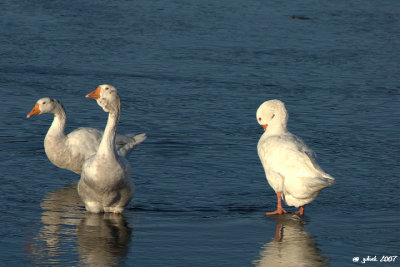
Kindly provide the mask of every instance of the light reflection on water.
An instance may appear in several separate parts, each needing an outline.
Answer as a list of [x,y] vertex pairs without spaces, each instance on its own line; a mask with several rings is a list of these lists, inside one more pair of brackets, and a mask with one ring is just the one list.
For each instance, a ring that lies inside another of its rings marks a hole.
[[131,240],[131,229],[122,215],[108,214],[88,214],[82,218],[77,230],[78,244],[78,248],[80,263],[93,266],[109,266],[118,265],[122,263],[129,250],[129,244]]
[[[38,233],[29,238],[25,238],[29,257],[33,263],[40,265],[57,265],[65,263],[74,265],[95,266],[116,266],[124,263],[129,252],[129,247],[132,237],[132,230],[123,216],[112,214],[92,214],[85,211],[78,195],[76,185],[68,185],[46,195],[41,204],[42,212],[41,221]],[[268,218],[271,222],[276,223],[276,230],[270,241],[262,246],[259,257],[251,263],[257,266],[326,266],[329,259],[322,256],[317,246],[314,236],[304,230],[305,221],[294,214]],[[65,257],[69,253],[75,253],[76,257]],[[71,262],[71,258],[75,258],[78,262]],[[70,258],[69,262],[63,262],[66,258]]]
[[302,266],[306,267],[319,266],[327,266],[328,259],[322,256],[320,251],[317,246],[314,236],[304,230],[305,221],[296,215],[287,214],[285,215],[281,215],[277,217],[272,217],[277,223],[275,234],[271,242],[264,244],[260,253],[259,259],[252,261],[257,266],[263,267],[270,266]]
[[96,214],[86,213],[78,195],[76,185],[69,185],[46,195],[41,204],[43,210],[41,218],[41,226],[38,233],[32,237],[27,239],[25,246],[32,261],[37,264],[60,264],[62,261],[62,255],[73,252],[78,253],[79,265],[102,266],[111,266],[120,265],[123,261],[128,252],[128,246],[131,240],[132,229],[128,225],[125,219],[122,215],[116,215],[111,213],[103,214]]

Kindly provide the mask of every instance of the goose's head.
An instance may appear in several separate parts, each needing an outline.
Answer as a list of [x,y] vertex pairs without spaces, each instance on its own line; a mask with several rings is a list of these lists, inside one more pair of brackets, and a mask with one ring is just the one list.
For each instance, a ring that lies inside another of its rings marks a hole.
[[90,93],[86,95],[86,97],[94,99],[97,101],[98,105],[102,107],[105,112],[109,112],[120,108],[120,98],[116,89],[114,86],[113,86],[105,84],[98,86],[97,89]]
[[288,119],[288,115],[287,111],[283,102],[279,100],[269,100],[260,105],[258,109],[256,114],[258,123],[263,127],[265,131],[274,132],[281,131],[285,131]]
[[28,113],[26,117],[29,118],[32,116],[41,114],[50,113],[55,113],[56,109],[61,106],[61,104],[58,100],[47,97],[46,97],[38,100],[32,110]]

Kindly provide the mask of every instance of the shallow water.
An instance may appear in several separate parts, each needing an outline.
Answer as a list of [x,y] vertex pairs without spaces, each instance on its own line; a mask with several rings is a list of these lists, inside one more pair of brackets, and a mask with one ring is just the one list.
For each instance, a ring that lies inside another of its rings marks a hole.
[[[0,114],[0,155],[1,187],[0,202],[4,208],[0,225],[0,256],[4,265],[75,266],[80,265],[111,266],[115,265],[160,266],[344,266],[357,265],[368,256],[400,256],[400,198],[398,193],[400,185],[399,33],[399,1],[305,1],[293,4],[276,1],[117,1],[21,1],[2,3],[0,56]],[[68,111],[67,131],[83,126],[104,128],[107,116],[94,101],[83,97],[102,83],[116,85],[122,98],[123,106],[119,132],[146,133],[149,138],[130,155],[136,192],[133,200],[121,216],[87,214],[76,192],[77,174],[54,167],[47,159],[43,149],[43,139],[53,118],[48,114],[25,119],[37,99],[47,96],[60,99]],[[307,209],[303,219],[291,216],[266,218],[263,213],[276,207],[274,191],[269,187],[257,155],[256,146],[262,131],[254,116],[261,102],[273,98],[283,99],[290,114],[288,129],[301,137],[318,155],[321,166],[337,180],[336,186],[325,189]],[[309,20],[291,19],[290,15],[307,16]],[[353,264],[354,256],[361,259]],[[369,266],[383,263],[368,262]]]

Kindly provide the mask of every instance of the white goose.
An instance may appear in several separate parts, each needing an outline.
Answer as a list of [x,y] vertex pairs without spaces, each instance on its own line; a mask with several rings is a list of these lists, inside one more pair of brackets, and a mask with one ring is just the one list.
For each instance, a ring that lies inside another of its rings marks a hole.
[[295,214],[304,215],[304,206],[314,200],[322,189],[334,184],[334,178],[323,171],[316,161],[315,153],[306,146],[300,138],[290,133],[287,129],[288,114],[286,109],[284,103],[279,100],[269,100],[260,105],[257,111],[257,118],[258,122],[265,130],[258,143],[258,154],[265,171],[266,176],[269,183],[276,193],[277,197],[277,210],[273,212],[266,212],[267,215],[288,213],[282,208],[281,199],[283,199],[287,205],[301,208]]
[[78,184],[78,192],[85,205],[87,211],[95,213],[108,212],[121,213],[133,196],[133,185],[130,179],[131,173],[131,168],[127,160],[116,153],[115,139],[116,129],[120,117],[121,105],[120,98],[115,87],[108,85],[100,85],[97,89],[86,96],[97,100],[98,105],[102,107],[104,111],[109,113],[106,127],[98,151],[83,163],[81,178]]
[[[29,114],[27,114],[27,118],[36,115],[50,113],[54,113],[54,120],[46,135],[44,142],[45,153],[50,161],[57,167],[73,171],[79,175],[81,172],[83,162],[97,151],[104,131],[93,128],[84,127],[76,129],[67,135],[65,134],[66,114],[63,106],[59,101],[48,97],[45,97],[38,100]],[[119,155],[127,157],[136,146],[143,142],[147,138],[144,133],[139,135],[117,135],[116,142]]]

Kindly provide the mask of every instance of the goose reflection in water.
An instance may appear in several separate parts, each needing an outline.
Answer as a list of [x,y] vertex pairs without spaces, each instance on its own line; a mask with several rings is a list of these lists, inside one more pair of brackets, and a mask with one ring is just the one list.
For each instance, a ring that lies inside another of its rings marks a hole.
[[[86,212],[77,192],[77,185],[69,185],[46,195],[41,204],[43,210],[41,220],[41,227],[38,232],[33,238],[28,238],[26,246],[33,262],[40,264],[50,264],[50,265],[74,261],[79,262],[79,265],[102,266],[113,266],[123,264],[124,259],[129,250],[128,246],[131,240],[131,229],[122,215],[110,214],[91,214]],[[77,250],[79,254],[79,259],[71,257]]]
[[82,220],[78,228],[77,234],[78,238],[78,247],[81,263],[85,265],[96,266],[108,266],[121,265],[129,250],[128,245],[131,240],[131,230],[128,226],[122,215],[110,213],[98,214],[92,214],[88,213]]
[[321,251],[316,246],[316,242],[313,236],[304,230],[305,223],[299,216],[291,214],[284,214],[276,217],[277,221],[277,225],[273,241],[265,244],[261,252],[258,260],[252,262],[257,266],[302,266],[306,267],[319,266],[328,266],[328,259],[321,256]]

